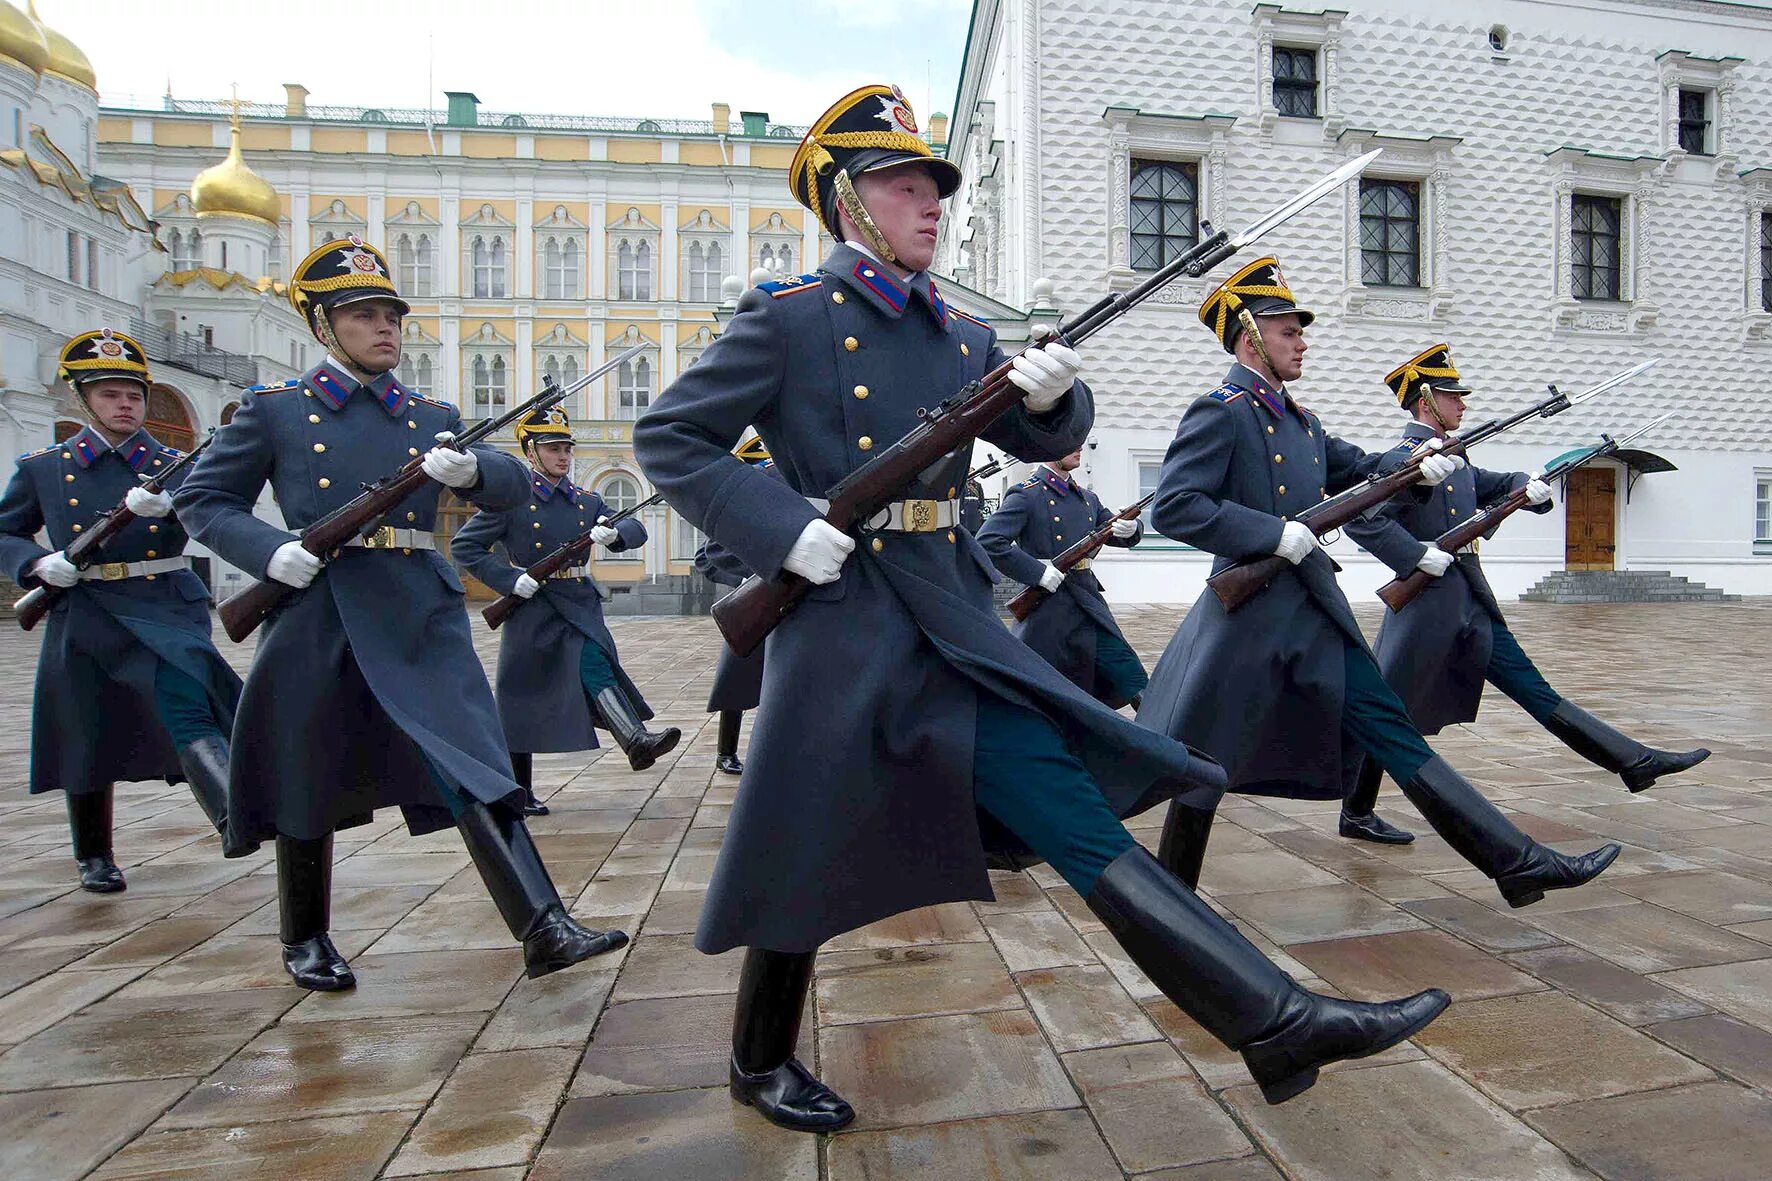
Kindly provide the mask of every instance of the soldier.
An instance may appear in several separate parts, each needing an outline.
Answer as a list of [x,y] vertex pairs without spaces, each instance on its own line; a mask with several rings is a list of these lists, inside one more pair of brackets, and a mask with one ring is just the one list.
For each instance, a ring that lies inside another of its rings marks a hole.
[[[414,836],[455,824],[512,934],[523,943],[527,975],[543,975],[626,943],[625,934],[587,930],[568,917],[526,828],[489,686],[471,643],[458,575],[435,551],[433,528],[442,487],[494,512],[523,504],[531,486],[522,464],[490,447],[433,446],[462,430],[456,407],[411,394],[394,377],[407,305],[397,294],[382,253],[355,236],[321,245],[294,269],[290,299],[329,355],[299,379],[251,390],[173,499],[195,537],[248,573],[300,589],[264,623],[235,724],[229,826],[242,846],[276,839],[283,965],[299,987],[323,991],[351,988],[356,980],[328,935],[333,831],[368,822],[377,807],[400,806]],[[374,534],[320,557],[306,551],[295,533],[354,498],[362,484],[387,476],[420,454],[429,482],[401,504]],[[252,508],[269,480],[288,530],[255,516]]]
[[[977,536],[1001,573],[1027,586],[1042,586],[1050,595],[1012,629],[1016,635],[1078,686],[1112,708],[1137,703],[1148,679],[1141,663],[1119,629],[1088,558],[1074,564],[1069,572],[1061,572],[1049,561],[1079,539],[1108,523],[1115,516],[1092,491],[1079,486],[1071,474],[1081,462],[1081,449],[1042,466],[1033,476],[1011,488]],[[1142,541],[1143,523],[1137,520],[1113,520],[1109,544],[1128,549]]]
[[[1309,528],[1294,519],[1299,512],[1375,471],[1385,459],[1328,435],[1315,415],[1294,401],[1285,385],[1301,375],[1311,313],[1297,306],[1275,259],[1269,256],[1242,268],[1206,297],[1199,316],[1235,360],[1223,385],[1188,408],[1167,453],[1153,509],[1153,524],[1163,534],[1216,554],[1215,571],[1243,559],[1278,554],[1294,567],[1232,615],[1209,589],[1203,592],[1159,661],[1139,712],[1140,722],[1203,747],[1227,764],[1233,790],[1309,798],[1341,798],[1344,752],[1362,751],[1388,770],[1408,798],[1458,853],[1493,879],[1511,907],[1539,901],[1546,890],[1577,886],[1602,872],[1620,851],[1615,843],[1575,858],[1533,842],[1424,742],[1383,678],[1334,577],[1334,566]],[[1179,872],[1197,872],[1208,834],[1195,812],[1170,810],[1159,856]],[[1421,484],[1444,484],[1463,461],[1433,454],[1421,463]]]
[[[176,462],[180,453],[156,440],[144,427],[151,376],[139,343],[107,327],[75,336],[61,350],[58,373],[79,399],[90,423],[65,442],[22,456],[0,502],[0,565],[26,590],[45,584],[65,591],[49,610],[37,671],[32,724],[30,793],[65,791],[81,888],[98,894],[123,891],[127,883],[113,859],[113,784],[120,780],[187,780],[200,808],[226,837],[228,740],[242,685],[210,641],[209,593],[183,553],[188,539],[166,493],[150,493],[138,483]],[[62,551],[100,516],[122,503],[136,517],[103,550],[104,563],[77,570]],[[46,527],[53,553],[33,540]]]
[[[1427,1024],[1447,1002],[1437,990],[1389,1004],[1364,1005],[1313,995],[1297,985],[1133,841],[1117,818],[1171,795],[1208,811],[1220,791],[1217,767],[1095,702],[1009,634],[990,609],[994,569],[972,536],[954,525],[971,447],[959,448],[851,536],[826,522],[818,496],[916,424],[920,412],[1003,362],[991,328],[949,308],[929,276],[943,197],[959,184],[958,169],[930,153],[899,90],[879,84],[851,92],[812,125],[789,169],[793,193],[839,241],[817,272],[750,290],[725,330],[636,425],[636,457],[671,505],[767,579],[791,572],[814,585],[769,637],[763,703],[696,937],[709,955],[745,945],[729,1078],[732,1096],[784,1127],[819,1132],[848,1124],[854,1111],[793,1056],[816,947],[836,934],[913,907],[990,896],[985,837],[1011,834],[1055,866],[1164,992],[1243,1057],[1272,1102],[1309,1087],[1321,1063],[1389,1047]],[[1054,342],[1019,355],[1010,379],[1026,396],[984,434],[997,447],[1038,461],[1070,453],[1086,437],[1094,412],[1074,351]],[[754,422],[784,480],[754,469],[728,450]]]
[[[1686,770],[1710,756],[1704,748],[1678,754],[1650,748],[1617,731],[1558,694],[1545,680],[1509,629],[1482,570],[1475,545],[1454,556],[1434,546],[1435,539],[1485,506],[1524,486],[1531,511],[1543,513],[1552,509],[1550,485],[1526,473],[1494,472],[1467,466],[1434,488],[1424,501],[1393,500],[1377,515],[1347,526],[1348,535],[1401,576],[1420,569],[1435,577],[1426,590],[1400,612],[1386,610],[1375,649],[1380,670],[1422,734],[1437,734],[1444,726],[1476,719],[1485,679],[1515,701],[1552,734],[1584,758],[1621,777],[1630,792],[1642,791],[1662,776]],[[1423,441],[1447,437],[1463,420],[1469,388],[1462,383],[1448,346],[1442,342],[1393,370],[1384,380],[1411,419],[1386,463],[1402,463]],[[1343,804],[1340,835],[1385,843],[1408,843],[1413,835],[1377,817],[1374,808],[1381,777],[1379,764],[1365,757]]]
[[[727,775],[742,775],[744,767],[737,754],[744,711],[756,708],[760,700],[763,671],[764,651],[761,647],[742,658],[723,644],[706,710],[718,713],[716,770]],[[717,542],[710,539],[699,547],[694,560],[695,568],[716,585],[736,588],[753,574],[739,558]],[[775,472],[775,468],[761,439],[754,436],[738,447],[735,456],[763,471]]]
[[497,701],[516,777],[525,786],[526,814],[545,814],[548,809],[536,802],[531,785],[533,753],[597,749],[596,724],[610,731],[635,771],[646,769],[677,744],[681,732],[673,727],[653,734],[643,724],[655,715],[619,662],[615,643],[602,616],[603,592],[586,564],[558,570],[544,587],[524,570],[589,528],[595,543],[612,553],[636,549],[648,539],[645,526],[634,516],[612,526],[601,523],[613,514],[598,494],[575,486],[570,478],[574,440],[563,408],[536,413],[515,429],[519,445],[532,464],[527,501],[503,512],[483,507],[458,530],[450,545],[455,564],[500,593],[530,600],[503,625],[497,676]]

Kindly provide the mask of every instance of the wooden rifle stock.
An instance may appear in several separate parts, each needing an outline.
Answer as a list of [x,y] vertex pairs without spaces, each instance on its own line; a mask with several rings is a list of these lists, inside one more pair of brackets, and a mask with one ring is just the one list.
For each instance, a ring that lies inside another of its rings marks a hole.
[[[137,518],[124,501],[100,516],[98,520],[64,549],[65,558],[78,569],[85,570],[96,562],[103,547]],[[18,622],[22,630],[30,632],[67,590],[41,583],[14,604]],[[214,430],[199,444],[162,473],[142,483],[142,490],[156,494],[162,492],[171,476],[197,459],[213,440]]]
[[[1155,497],[1153,493],[1115,513],[1110,522],[1092,532],[1069,547],[1052,560],[1053,567],[1063,573],[1067,573],[1079,562],[1090,557],[1111,539],[1113,523],[1136,518]],[[1017,621],[1024,621],[1052,594],[1042,586],[1036,584],[1027,587],[1009,602],[1009,611]]]
[[[1433,544],[1445,552],[1454,554],[1465,549],[1496,526],[1507,517],[1527,504],[1526,491],[1523,486],[1491,506],[1439,536]],[[1382,586],[1377,594],[1392,611],[1399,611],[1415,599],[1436,578],[1423,570],[1416,569]]]
[[[544,583],[560,570],[572,565],[576,559],[588,553],[593,543],[592,530],[586,530],[568,540],[541,560],[525,569],[524,573],[537,582]],[[482,611],[483,618],[492,630],[497,630],[515,610],[529,600],[513,593],[504,595]],[[613,526],[663,499],[663,493],[656,493],[651,497],[615,515],[598,521],[598,526]]]

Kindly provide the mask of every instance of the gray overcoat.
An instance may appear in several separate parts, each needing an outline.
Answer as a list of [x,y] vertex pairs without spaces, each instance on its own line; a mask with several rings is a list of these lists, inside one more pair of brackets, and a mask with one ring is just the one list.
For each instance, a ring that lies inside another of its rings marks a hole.
[[[706,708],[708,712],[743,711],[757,708],[761,697],[765,647],[760,647],[742,658],[722,643],[713,683]],[[696,570],[716,585],[730,588],[739,586],[751,576],[751,571],[735,555],[715,541],[708,539],[697,551],[694,561]]]

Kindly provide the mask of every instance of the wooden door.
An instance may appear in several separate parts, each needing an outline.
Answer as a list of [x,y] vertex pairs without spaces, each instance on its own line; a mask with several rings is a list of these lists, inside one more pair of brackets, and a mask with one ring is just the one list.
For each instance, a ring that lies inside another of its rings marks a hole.
[[[436,519],[435,535],[438,543],[438,550],[446,559],[449,555],[449,544],[455,533],[476,512],[473,506],[446,489],[440,494]],[[457,567],[469,601],[488,601],[499,597],[494,590]]]
[[1590,465],[1576,470],[1569,475],[1566,493],[1566,568],[1573,571],[1614,569],[1617,471],[1613,468]]

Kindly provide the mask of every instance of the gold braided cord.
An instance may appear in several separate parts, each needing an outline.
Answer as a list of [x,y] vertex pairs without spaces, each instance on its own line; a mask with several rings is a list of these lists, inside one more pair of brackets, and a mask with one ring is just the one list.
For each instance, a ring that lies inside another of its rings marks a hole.
[[1450,366],[1440,367],[1417,364],[1418,359],[1406,363],[1402,368],[1391,375],[1392,380],[1400,378],[1395,387],[1400,405],[1406,397],[1410,389],[1420,380],[1425,385],[1429,384],[1426,379],[1441,378],[1457,380],[1459,375],[1455,367]]
[[[859,230],[869,246],[884,262],[895,264],[898,260],[896,254],[874,222],[854,188],[846,169],[838,169],[834,175],[833,182],[839,201]],[[837,234],[835,227],[828,227],[832,233]]]
[[858,131],[817,134],[809,136],[804,145],[805,161],[800,182],[806,202],[827,231],[836,234],[838,228],[824,223],[824,214],[818,197],[817,177],[836,165],[829,148],[874,148],[904,151],[926,158],[934,158],[929,148],[919,137],[899,132],[885,131]]
[[387,277],[380,275],[350,274],[320,279],[298,281],[300,289],[305,293],[327,292],[347,288],[375,288],[397,293],[395,286]]
[[63,371],[80,371],[92,369],[116,370],[145,373],[150,372],[144,363],[127,358],[117,359],[93,358],[82,360],[72,360],[63,362],[61,366]]

